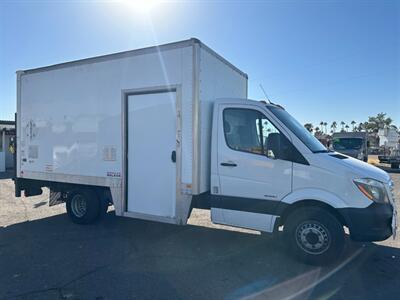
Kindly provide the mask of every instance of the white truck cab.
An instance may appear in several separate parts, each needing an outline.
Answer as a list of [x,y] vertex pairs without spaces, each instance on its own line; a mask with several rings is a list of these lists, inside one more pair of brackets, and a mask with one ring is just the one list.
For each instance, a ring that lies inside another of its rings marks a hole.
[[361,241],[373,241],[384,240],[395,232],[396,220],[393,202],[393,183],[387,173],[362,161],[334,152],[329,151],[282,107],[278,105],[244,99],[222,99],[216,101],[214,107],[212,140],[211,189],[211,210],[213,222],[270,232],[274,232],[282,225],[292,249],[306,260],[315,260],[319,255],[323,260],[335,256],[343,246],[344,239],[343,226],[347,226],[353,239]]
[[396,215],[392,191],[393,183],[384,171],[348,156],[329,151],[281,106],[247,99],[247,75],[197,39],[189,40],[107,55],[17,72],[16,156],[15,193],[17,197],[40,195],[44,186],[50,189],[49,205],[66,202],[67,213],[74,223],[85,224],[93,222],[106,212],[109,204],[113,204],[116,215],[181,225],[185,225],[193,208],[210,209],[212,222],[272,233],[282,230],[291,250],[302,259],[311,263],[329,262],[339,257],[344,245],[344,226],[348,227],[351,237],[356,240],[373,241],[386,239],[396,232]]

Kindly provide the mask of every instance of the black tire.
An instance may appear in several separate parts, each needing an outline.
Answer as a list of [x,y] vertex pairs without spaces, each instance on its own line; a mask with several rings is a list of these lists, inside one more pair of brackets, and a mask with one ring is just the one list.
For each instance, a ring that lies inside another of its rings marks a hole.
[[321,208],[313,207],[307,207],[305,208],[300,208],[293,212],[288,216],[284,225],[284,238],[289,251],[298,259],[305,263],[315,265],[322,265],[331,263],[340,258],[344,248],[345,240],[344,230],[342,225],[337,218],[327,211]]
[[100,215],[101,207],[100,199],[95,192],[89,189],[81,189],[70,194],[66,202],[67,213],[70,218],[74,223],[81,224],[89,224],[95,222]]
[[363,161],[366,162],[368,162],[368,157],[364,157]]
[[399,167],[399,163],[391,163],[391,168],[394,169],[398,169]]

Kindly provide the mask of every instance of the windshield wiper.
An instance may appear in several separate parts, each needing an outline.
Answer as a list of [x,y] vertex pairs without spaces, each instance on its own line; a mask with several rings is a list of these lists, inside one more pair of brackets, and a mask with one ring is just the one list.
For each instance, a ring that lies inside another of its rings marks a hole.
[[333,151],[331,151],[326,149],[324,150],[318,150],[312,152],[314,153],[328,153]]

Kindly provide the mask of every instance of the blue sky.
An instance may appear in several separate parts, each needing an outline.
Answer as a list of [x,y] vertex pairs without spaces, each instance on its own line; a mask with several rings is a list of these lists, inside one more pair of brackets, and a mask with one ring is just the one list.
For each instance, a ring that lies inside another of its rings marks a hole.
[[396,124],[400,126],[400,1],[307,1],[268,2],[258,1],[177,1],[156,4],[147,12],[136,6],[129,5],[123,1],[0,1],[0,119],[12,119],[15,111],[15,71],[93,56],[197,37],[241,69],[249,74],[249,98],[260,99],[264,97],[259,87],[260,82],[273,101],[281,104],[303,123],[310,122],[317,124],[321,121],[365,121],[367,117],[383,111],[393,118]]

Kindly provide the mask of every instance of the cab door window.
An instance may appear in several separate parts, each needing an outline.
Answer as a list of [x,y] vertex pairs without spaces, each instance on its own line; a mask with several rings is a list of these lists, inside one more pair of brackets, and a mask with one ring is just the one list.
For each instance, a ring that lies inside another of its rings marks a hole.
[[[232,108],[224,109],[223,115],[225,139],[228,147],[234,150],[239,151],[247,152],[255,154],[265,155],[272,158],[277,158],[279,155],[279,139],[280,133],[276,127],[259,111],[250,109]],[[272,145],[272,140],[276,143],[275,147],[267,147]]]
[[252,109],[236,108],[226,108],[223,112],[223,123],[225,139],[227,146],[233,150],[251,153],[266,156],[273,159],[279,159],[309,165],[308,161],[304,157],[296,148],[287,137],[278,130],[261,112]]

